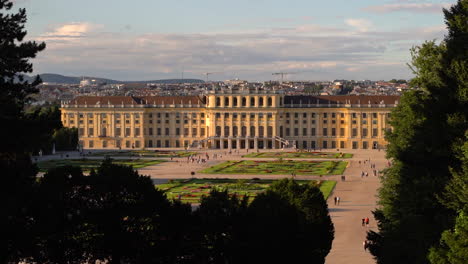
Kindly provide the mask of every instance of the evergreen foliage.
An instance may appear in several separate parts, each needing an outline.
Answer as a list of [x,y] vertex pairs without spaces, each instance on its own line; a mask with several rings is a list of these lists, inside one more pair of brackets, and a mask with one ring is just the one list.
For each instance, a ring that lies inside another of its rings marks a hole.
[[32,164],[29,153],[36,147],[44,131],[40,129],[36,130],[36,121],[30,119],[24,112],[24,106],[29,100],[29,96],[37,91],[34,87],[41,82],[38,78],[32,83],[23,80],[23,74],[32,72],[32,65],[28,60],[35,57],[37,53],[45,48],[45,44],[24,40],[26,33],[23,26],[26,22],[26,14],[24,9],[20,9],[17,13],[11,11],[13,4],[8,0],[0,0],[0,124],[8,124],[8,129],[0,129],[0,138],[5,139],[0,142],[0,167],[2,183],[0,185],[0,217],[0,262],[17,261],[30,247],[30,232],[32,227],[31,214],[32,195],[35,184],[35,177],[37,170]]
[[[378,222],[379,232],[370,232],[367,238],[371,241],[370,250],[379,263],[429,263],[428,254],[431,247],[438,245],[442,232],[452,226],[456,214],[455,209],[440,201],[447,193],[444,188],[450,181],[452,185],[459,185],[461,177],[453,176],[460,172],[462,166],[461,147],[465,139],[464,135],[468,127],[468,96],[468,23],[468,0],[460,0],[451,9],[444,10],[448,32],[443,42],[438,45],[433,41],[425,43],[421,46],[412,49],[412,69],[416,76],[410,83],[422,90],[406,92],[402,97],[400,104],[392,113],[391,124],[394,130],[386,135],[389,142],[387,156],[394,164],[386,170],[382,178],[383,184],[379,192],[379,208],[374,213]],[[443,243],[453,245],[452,230],[443,234]],[[431,260],[439,259],[435,263],[453,263],[451,262],[440,262],[441,254],[431,253]],[[458,213],[457,225],[463,226],[464,214]],[[435,249],[431,252],[442,252]],[[458,255],[463,253],[456,250]]]

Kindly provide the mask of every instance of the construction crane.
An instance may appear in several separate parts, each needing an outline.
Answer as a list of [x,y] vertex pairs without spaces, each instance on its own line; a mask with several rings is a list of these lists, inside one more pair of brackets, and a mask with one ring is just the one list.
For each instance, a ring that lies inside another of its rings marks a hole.
[[284,77],[286,75],[295,74],[298,72],[275,72],[277,73],[272,73],[272,75],[280,75],[281,77],[281,83],[283,83]]
[[209,76],[210,75],[220,73],[222,72],[206,72],[208,73],[204,73],[202,74],[206,75],[206,82],[208,82]]

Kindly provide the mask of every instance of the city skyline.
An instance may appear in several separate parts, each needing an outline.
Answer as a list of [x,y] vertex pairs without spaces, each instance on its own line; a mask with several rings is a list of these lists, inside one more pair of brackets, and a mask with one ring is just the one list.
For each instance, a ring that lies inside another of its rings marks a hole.
[[288,80],[371,79],[411,78],[411,73],[406,64],[410,61],[410,48],[428,39],[441,40],[445,33],[441,8],[450,6],[455,1],[410,1],[402,0],[380,1],[365,0],[353,1],[332,0],[327,2],[298,0],[286,3],[281,1],[245,0],[233,2],[205,1],[150,1],[142,0],[132,5],[125,1],[100,1],[16,0],[16,7],[25,7],[29,16],[27,25],[28,39],[46,41],[47,49],[34,60],[35,73],[54,73],[76,76],[83,75],[125,80],[180,78],[184,71],[184,78],[205,79],[204,72],[218,72],[209,79],[218,80],[238,78],[251,81],[278,80],[279,76],[272,76],[272,72],[292,72],[296,74],[284,76]]

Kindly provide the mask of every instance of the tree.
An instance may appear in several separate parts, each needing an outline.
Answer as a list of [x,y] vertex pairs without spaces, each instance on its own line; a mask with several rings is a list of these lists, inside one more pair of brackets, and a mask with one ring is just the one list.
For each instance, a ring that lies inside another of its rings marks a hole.
[[463,264],[467,262],[468,256],[467,244],[468,238],[468,216],[466,215],[466,211],[462,211],[457,217],[456,219],[454,228],[443,232],[441,240],[441,246],[436,248],[432,248],[430,252],[429,257],[431,263],[436,264]]
[[0,144],[0,170],[2,174],[2,183],[0,189],[0,231],[2,235],[0,239],[0,262],[16,261],[22,257],[23,251],[29,241],[30,215],[31,194],[35,183],[36,168],[32,165],[29,152],[33,150],[37,142],[37,135],[34,130],[34,122],[29,121],[24,112],[24,106],[28,101],[30,95],[36,92],[35,86],[41,82],[38,78],[32,83],[25,82],[22,74],[32,72],[32,65],[28,59],[34,58],[36,54],[45,48],[45,44],[22,40],[26,35],[24,28],[26,21],[26,13],[24,9],[20,9],[16,14],[11,12],[13,4],[8,0],[0,0],[0,122],[8,125],[8,129],[0,129],[0,137],[4,139]]
[[414,86],[421,87],[420,91],[407,92],[402,97],[399,105],[394,109],[390,123],[395,130],[387,134],[388,146],[387,157],[393,160],[393,166],[385,171],[379,193],[379,208],[374,212],[380,232],[369,232],[368,237],[371,242],[370,249],[378,263],[428,263],[428,254],[431,247],[437,244],[443,231],[451,226],[456,214],[453,209],[447,207],[436,198],[444,195],[444,188],[451,180],[453,171],[459,171],[461,167],[460,150],[468,124],[467,85],[468,53],[466,48],[468,27],[466,23],[468,0],[460,0],[449,11],[444,10],[449,33],[441,44],[437,45],[434,41],[425,43],[421,46],[412,49],[412,69],[416,76],[410,83]]
[[29,254],[31,261],[39,263],[83,263],[87,261],[87,253],[91,251],[89,247],[89,242],[93,235],[92,225],[85,221],[88,202],[85,198],[87,190],[87,177],[84,176],[80,168],[67,166],[49,170],[40,180],[34,196],[33,213],[34,223],[32,229],[32,239],[33,245]]
[[76,150],[78,143],[78,129],[76,128],[69,128],[63,127],[57,130],[56,130],[53,136],[54,143],[56,144],[56,149],[59,150],[66,150],[70,151],[72,150]]
[[246,239],[244,252],[253,262],[282,262],[297,263],[306,261],[312,263],[325,263],[325,256],[329,253],[334,235],[334,230],[325,199],[317,186],[311,185],[300,185],[292,179],[284,179],[274,183],[266,193],[258,195],[248,208],[248,225],[246,225]]
[[112,263],[119,263],[123,262],[138,263],[141,258],[146,259],[149,250],[157,250],[157,248],[152,248],[150,243],[154,237],[154,233],[160,232],[157,225],[158,219],[166,215],[171,206],[163,193],[155,188],[149,177],[141,176],[129,166],[112,164],[111,159],[106,159],[96,172],[92,171],[89,177],[89,184],[90,188],[86,200],[94,201],[87,209],[85,221],[91,223],[94,228],[92,235],[90,261],[103,260]]
[[319,84],[313,84],[309,85],[304,88],[304,92],[311,95],[320,95],[320,94],[323,89],[323,85]]
[[[458,213],[454,227],[443,232],[441,239],[440,244],[432,248],[431,249],[429,256],[431,263],[436,264],[458,264],[465,263],[468,258],[468,183],[468,140],[467,140],[463,146],[463,163],[461,172],[454,172],[453,177],[448,185],[446,186],[445,191],[439,198],[446,207],[454,210]],[[466,139],[468,139],[468,131]]]
[[28,109],[28,110],[25,114],[27,120],[34,126],[34,130],[36,133],[35,139],[38,141],[34,142],[34,147],[32,150],[33,153],[37,153],[40,151],[45,154],[49,154],[52,152],[54,141],[54,134],[59,130],[64,129],[61,120],[61,115],[59,107],[55,105],[52,106],[34,107]]
[[227,190],[220,191],[212,189],[209,195],[202,197],[200,205],[195,214],[199,222],[200,249],[197,255],[202,257],[200,261],[204,263],[229,263],[234,262],[241,250],[239,248],[242,235],[245,228],[248,198],[239,199],[236,195],[230,196]]

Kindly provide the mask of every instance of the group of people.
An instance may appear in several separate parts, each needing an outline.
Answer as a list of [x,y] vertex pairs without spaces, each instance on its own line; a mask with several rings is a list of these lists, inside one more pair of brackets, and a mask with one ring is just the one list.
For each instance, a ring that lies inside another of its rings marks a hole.
[[335,196],[334,199],[334,203],[335,205],[339,205],[340,203],[341,198],[339,196]]
[[362,219],[362,224],[363,228],[364,226],[368,227],[369,225],[369,218],[367,217],[363,218]]

